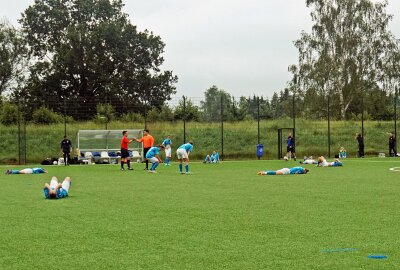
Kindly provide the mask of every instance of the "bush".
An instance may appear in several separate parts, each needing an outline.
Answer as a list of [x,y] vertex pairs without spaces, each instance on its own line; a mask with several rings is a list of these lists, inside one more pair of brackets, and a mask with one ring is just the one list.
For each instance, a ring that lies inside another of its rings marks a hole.
[[43,106],[33,112],[32,117],[32,121],[37,124],[51,124],[62,123],[63,121],[63,116],[61,115],[56,113],[50,109],[47,108]]
[[7,102],[2,105],[0,113],[0,122],[5,125],[7,126],[15,124],[18,122],[18,109],[17,105],[13,104]]
[[137,113],[129,113],[122,115],[121,119],[123,122],[127,122],[132,123],[130,122],[137,123],[144,123],[144,118],[141,114]]

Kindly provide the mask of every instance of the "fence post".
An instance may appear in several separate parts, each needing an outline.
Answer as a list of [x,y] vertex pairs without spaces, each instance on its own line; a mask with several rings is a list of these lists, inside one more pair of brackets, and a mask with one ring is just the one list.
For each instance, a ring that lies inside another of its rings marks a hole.
[[21,112],[20,101],[18,97],[18,111],[17,115],[18,135],[18,164],[21,165],[21,122],[21,115],[20,110]]
[[221,117],[220,115],[221,121],[221,159],[223,162],[224,158],[224,127],[223,112],[224,114],[223,107],[223,97],[222,93],[220,99],[221,107]]
[[67,127],[66,112],[66,106],[67,108],[66,103],[66,96],[63,97],[64,101],[64,136],[67,136]]
[[293,145],[294,149],[296,149],[296,121],[295,104],[295,91],[293,92],[292,109],[293,126],[293,142],[294,140]]
[[23,136],[24,140],[24,165],[26,165],[27,161],[27,140],[26,136],[27,138],[26,133],[27,135],[26,130],[26,119],[24,116],[24,130],[23,128],[24,132],[24,138]]
[[394,125],[395,141],[395,145],[397,149],[396,148],[396,152],[398,148],[397,147],[397,108],[398,92],[398,87],[395,87],[395,92],[394,99],[395,97],[394,104]]
[[186,98],[187,97],[183,96],[183,117],[182,115],[183,119],[183,144],[187,143],[186,142]]
[[362,91],[361,104],[362,113],[361,114],[361,123],[362,125],[361,130],[362,128],[361,133],[363,140],[364,138],[364,91]]
[[147,101],[145,101],[144,104],[144,129],[147,129]]
[[328,93],[328,106],[327,110],[328,114],[328,158],[330,158],[331,154],[331,140],[330,136],[331,138],[330,129],[330,90]]

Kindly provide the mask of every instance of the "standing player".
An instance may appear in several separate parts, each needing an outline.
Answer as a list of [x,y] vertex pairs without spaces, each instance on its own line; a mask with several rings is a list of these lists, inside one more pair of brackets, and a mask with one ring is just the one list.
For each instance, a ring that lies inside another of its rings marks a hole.
[[364,139],[362,135],[358,133],[356,133],[356,137],[355,139],[357,140],[358,144],[358,148],[359,148],[358,152],[358,156],[359,158],[363,158],[364,156]]
[[395,157],[397,156],[396,145],[396,138],[394,133],[392,131],[389,135],[389,156]]
[[296,162],[295,147],[295,143],[294,138],[293,138],[291,133],[288,134],[287,143],[287,157],[289,160],[293,157]]
[[164,145],[158,145],[160,146],[152,147],[150,148],[146,154],[146,159],[150,161],[152,164],[152,166],[148,172],[151,173],[156,173],[155,169],[156,169],[159,164],[160,163],[162,162],[161,158],[159,156],[159,152],[164,149]]
[[[149,134],[149,130],[145,129],[143,132],[143,137],[140,139],[134,138],[132,139],[140,143],[143,143],[144,156],[146,156],[147,153],[153,145],[154,143],[154,138]],[[148,161],[147,158],[145,162],[146,164],[145,170],[148,170]]]
[[128,169],[129,170],[133,170],[130,166],[130,160],[128,148],[129,142],[130,144],[133,140],[134,139],[130,140],[128,138],[128,131],[124,131],[122,132],[123,136],[121,140],[121,171],[125,170],[124,169],[124,163],[127,163]]
[[63,153],[64,162],[65,166],[70,165],[70,155],[72,143],[71,142],[67,137],[68,136],[64,136],[64,138],[61,142],[60,147]]
[[180,173],[183,174],[184,174],[183,169],[183,160],[185,163],[186,174],[190,174],[189,169],[189,155],[193,150],[193,143],[194,142],[190,141],[189,142],[180,146],[177,150],[177,156],[180,162],[179,167]]
[[172,147],[171,135],[167,135],[167,136],[166,140],[165,138],[162,144],[164,146],[165,150],[166,159],[165,160],[165,166],[170,166],[171,152],[172,152],[171,145]]

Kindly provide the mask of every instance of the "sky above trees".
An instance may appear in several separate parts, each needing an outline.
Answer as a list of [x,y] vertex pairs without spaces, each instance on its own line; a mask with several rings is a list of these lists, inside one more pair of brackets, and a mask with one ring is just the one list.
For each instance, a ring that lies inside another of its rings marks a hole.
[[[166,44],[164,69],[172,70],[180,77],[177,86],[177,96],[187,95],[193,97],[203,96],[203,92],[211,86],[216,85],[235,96],[256,94],[271,97],[274,91],[279,91],[283,89],[290,78],[290,73],[286,70],[289,65],[297,63],[298,53],[293,44],[294,40],[298,39],[302,30],[310,32],[311,22],[310,13],[303,0],[288,0],[284,1],[276,0],[233,0],[229,1],[215,0],[192,1],[178,0],[130,0],[125,2],[124,11],[129,14],[133,24],[138,26],[139,30],[148,29],[161,37]],[[12,1],[0,0],[0,18],[5,18],[15,25],[21,14],[34,0],[24,0]],[[389,0],[388,13],[394,15],[394,19],[390,24],[390,29],[400,39],[400,1]]]

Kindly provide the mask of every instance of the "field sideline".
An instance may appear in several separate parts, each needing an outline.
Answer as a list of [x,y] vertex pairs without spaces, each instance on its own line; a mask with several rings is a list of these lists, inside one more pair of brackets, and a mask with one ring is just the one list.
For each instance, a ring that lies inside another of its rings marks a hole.
[[[296,161],[241,161],[216,164],[193,163],[190,168],[194,175],[179,175],[176,161],[171,167],[158,166],[159,173],[154,175],[143,171],[144,164],[133,163],[135,171],[119,171],[118,165],[72,166],[47,166],[48,175],[4,175],[5,166],[1,166],[0,187],[0,269],[45,269],[57,267],[68,269],[394,269],[400,265],[400,234],[398,229],[400,222],[400,172],[390,171],[392,167],[400,167],[400,159],[351,159],[345,160],[342,168],[317,168],[309,164],[310,173],[306,175],[278,176],[257,176],[257,171],[299,165]],[[66,176],[73,178],[69,198],[60,200],[44,200],[42,186],[54,174],[61,180]],[[384,260],[367,259],[371,254],[383,254],[389,257]]]

